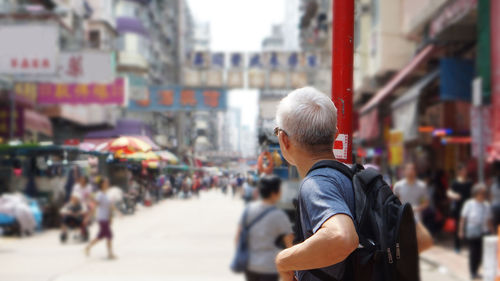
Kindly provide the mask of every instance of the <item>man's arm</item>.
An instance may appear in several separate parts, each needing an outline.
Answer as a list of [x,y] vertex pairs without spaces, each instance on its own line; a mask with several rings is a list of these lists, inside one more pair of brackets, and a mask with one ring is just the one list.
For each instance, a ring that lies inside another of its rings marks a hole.
[[422,198],[421,202],[415,209],[416,212],[421,212],[428,208],[428,207],[430,203],[429,199],[427,198]]
[[281,276],[290,278],[291,275],[290,272],[301,270],[306,270],[327,267],[343,261],[359,246],[358,237],[351,217],[343,214],[337,214],[327,220],[315,234],[305,241],[290,248],[286,249],[279,253],[276,259],[276,264]]
[[241,225],[239,225],[235,236],[235,244],[237,245],[240,238],[241,233],[242,229]]
[[288,248],[289,248],[293,246],[294,234],[289,234],[283,237],[283,243],[287,249]]

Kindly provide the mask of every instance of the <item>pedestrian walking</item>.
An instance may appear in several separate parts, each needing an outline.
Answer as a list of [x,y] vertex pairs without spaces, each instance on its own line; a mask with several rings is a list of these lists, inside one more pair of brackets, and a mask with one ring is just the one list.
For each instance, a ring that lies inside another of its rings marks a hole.
[[278,126],[275,130],[284,158],[292,165],[296,166],[302,179],[298,202],[300,215],[298,223],[302,232],[297,233],[303,242],[296,245],[279,253],[276,259],[276,265],[283,281],[294,281],[295,272],[299,281],[318,280],[310,270],[319,269],[325,274],[339,280],[343,279],[343,274],[346,268],[344,261],[358,246],[358,237],[353,220],[354,207],[354,193],[350,179],[339,171],[329,168],[321,168],[308,173],[311,168],[318,162],[322,160],[334,160],[332,146],[336,134],[337,112],[333,102],[324,94],[313,88],[308,87],[293,91],[281,101],[278,107],[276,119]]
[[255,200],[257,196],[257,193],[255,187],[253,186],[251,181],[247,178],[245,179],[244,179],[242,191],[242,197],[245,203],[246,204],[247,204]]
[[247,281],[278,281],[279,277],[277,269],[274,260],[281,249],[292,246],[294,237],[291,222],[285,213],[276,207],[277,202],[279,202],[281,195],[281,181],[279,177],[275,175],[269,175],[263,177],[258,183],[258,190],[260,194],[261,200],[249,204],[246,208],[240,221],[236,239],[238,242],[244,227],[248,233],[247,238],[248,243],[249,257],[245,275]]
[[394,193],[396,194],[403,204],[408,203],[412,205],[417,221],[421,221],[422,216],[422,212],[429,206],[429,194],[425,183],[417,178],[416,167],[414,163],[407,163],[404,170],[405,178],[397,182],[394,187]]
[[396,183],[394,187],[394,193],[400,200],[402,204],[408,203],[412,206],[415,216],[419,252],[425,251],[433,245],[432,237],[428,230],[424,225],[422,221],[422,215],[429,205],[429,194],[425,183],[417,178],[416,165],[410,162],[405,165],[405,178]]
[[481,277],[478,273],[478,270],[481,264],[482,258],[482,240],[484,235],[492,231],[491,216],[491,212],[490,205],[486,202],[487,190],[485,185],[481,183],[474,185],[472,192],[472,198],[466,201],[461,212],[460,228],[459,237],[467,239],[469,246],[469,267],[472,280],[481,279]]
[[113,236],[111,228],[112,219],[114,207],[112,202],[106,194],[109,188],[109,181],[106,177],[102,177],[97,182],[99,190],[96,195],[95,199],[97,207],[96,208],[96,218],[99,224],[99,231],[97,237],[89,243],[85,250],[86,255],[89,256],[92,248],[96,244],[103,239],[106,239],[107,244],[108,258],[111,259],[115,259],[116,257],[113,251],[112,242]]
[[[471,195],[471,191],[473,183],[468,177],[468,172],[467,168],[463,163],[458,166],[456,179],[452,183],[451,187],[446,194],[451,201],[451,209],[450,207],[451,214],[457,225],[459,224],[460,219],[461,215],[461,211],[465,202],[469,199]],[[459,253],[461,249],[461,240],[458,234],[460,231],[459,227],[456,227],[454,238],[454,243],[455,251]]]
[[234,174],[231,174],[229,181],[230,187],[231,185],[232,194],[233,198],[236,196],[237,192],[237,179]]

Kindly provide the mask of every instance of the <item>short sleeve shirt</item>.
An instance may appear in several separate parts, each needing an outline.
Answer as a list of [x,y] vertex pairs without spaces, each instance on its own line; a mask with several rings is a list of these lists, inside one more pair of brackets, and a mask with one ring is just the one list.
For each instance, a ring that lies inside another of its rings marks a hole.
[[[276,242],[279,237],[293,233],[291,222],[285,213],[279,209],[275,209],[266,215],[254,225],[252,227],[249,232],[249,247],[250,257],[248,265],[248,270],[252,272],[266,274],[276,274],[277,270],[275,264],[275,259],[280,250],[276,245]],[[248,204],[248,211],[246,223],[249,223],[262,213],[272,206],[271,206],[260,201]]]
[[464,205],[461,213],[461,217],[465,218],[465,233],[467,238],[477,238],[488,232],[488,222],[491,218],[491,212],[490,205],[486,202],[480,202],[473,199],[468,199]]
[[395,195],[398,196],[403,204],[410,203],[414,207],[418,206],[425,200],[429,200],[429,195],[427,189],[425,185],[422,181],[417,180],[412,184],[408,183],[406,179],[403,179],[395,184],[394,191]]
[[[354,212],[355,208],[354,193],[351,180],[339,171],[329,168],[322,168],[313,171],[303,180],[300,188],[299,197],[300,219],[304,238],[307,239],[317,232],[326,221],[337,214],[343,214],[349,216],[354,220]],[[326,268],[322,269],[325,273],[337,279],[341,279],[344,272],[345,266],[343,262]],[[298,271],[297,276],[300,281],[320,281],[308,271]]]
[[111,205],[112,203],[106,193],[99,191],[96,195],[96,199],[98,206],[97,205],[96,217],[98,221],[109,221],[111,217]]

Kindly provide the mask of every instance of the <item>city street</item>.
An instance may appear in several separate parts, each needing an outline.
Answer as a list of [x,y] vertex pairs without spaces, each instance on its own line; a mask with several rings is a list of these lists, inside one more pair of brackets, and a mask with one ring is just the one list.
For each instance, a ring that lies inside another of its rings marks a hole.
[[[71,243],[63,246],[58,242],[58,231],[47,231],[30,238],[0,238],[0,281],[77,281],[90,280],[94,281],[113,280],[127,281],[132,280],[150,281],[169,280],[242,280],[242,277],[231,273],[227,267],[233,253],[233,237],[239,215],[243,206],[240,200],[234,200],[217,192],[202,193],[200,199],[194,198],[190,200],[168,200],[149,208],[142,209],[134,216],[117,218],[113,225],[116,238],[115,243],[118,259],[113,261],[106,260],[105,243],[97,245],[89,258],[84,258],[83,245]],[[422,262],[423,280],[454,280],[444,268]],[[94,226],[92,233],[96,231]]]

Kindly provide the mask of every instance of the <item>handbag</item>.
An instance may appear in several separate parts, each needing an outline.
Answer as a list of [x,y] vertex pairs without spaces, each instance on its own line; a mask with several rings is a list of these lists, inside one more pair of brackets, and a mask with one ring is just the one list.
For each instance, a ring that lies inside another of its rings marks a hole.
[[271,207],[267,209],[260,214],[250,223],[245,225],[246,220],[247,222],[248,210],[248,206],[244,212],[242,222],[243,226],[237,244],[236,252],[231,264],[230,267],[232,271],[237,273],[241,273],[246,271],[250,255],[248,246],[249,232],[252,226],[254,225],[269,213],[277,208],[275,207]]
[[443,231],[447,233],[455,233],[457,228],[456,224],[456,220],[453,218],[447,218],[445,221],[443,228]]

